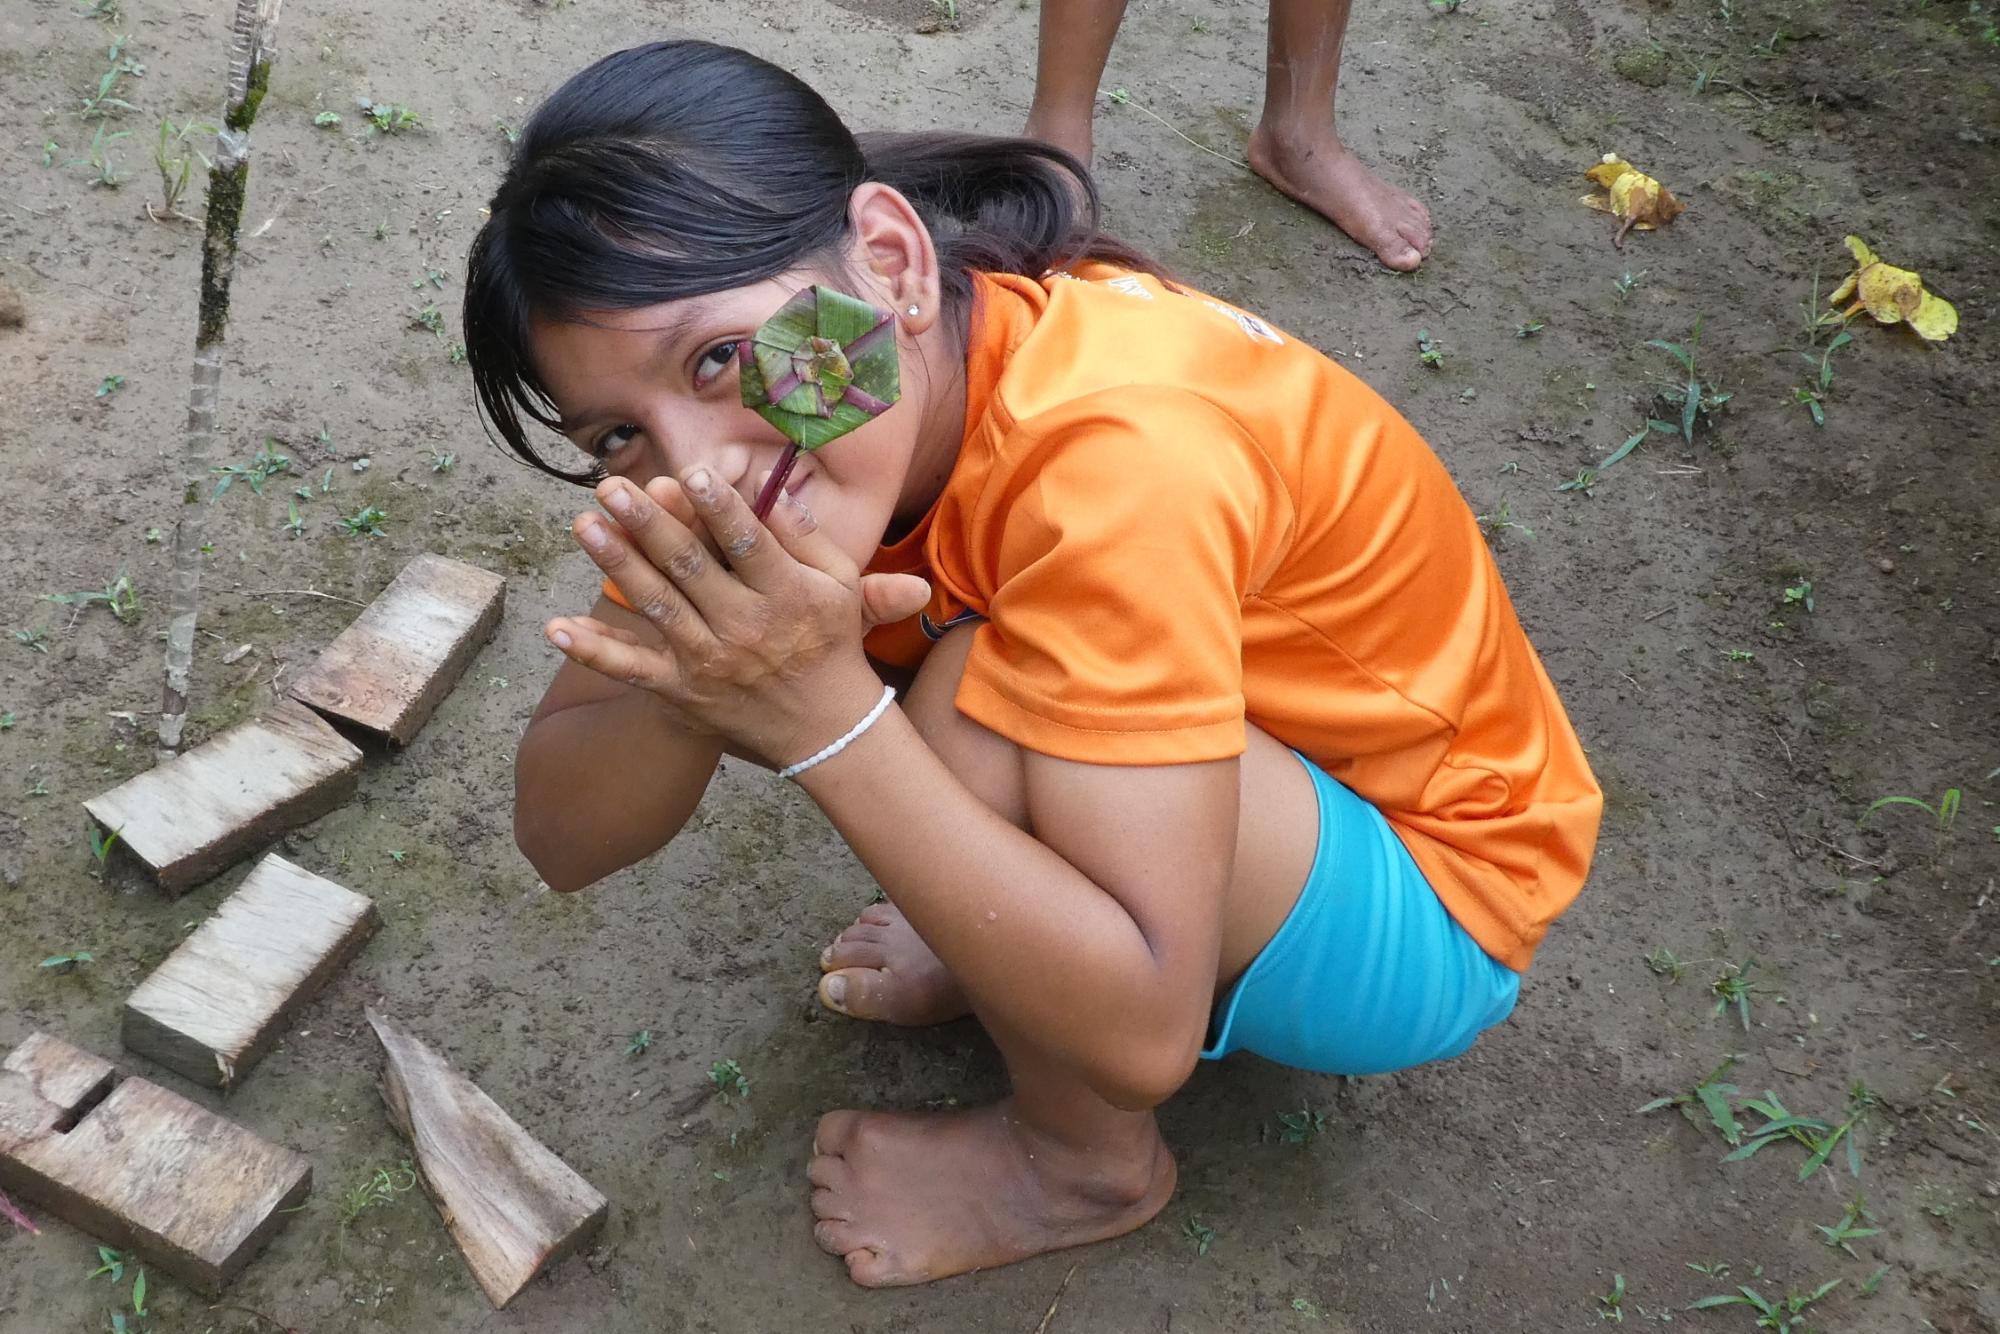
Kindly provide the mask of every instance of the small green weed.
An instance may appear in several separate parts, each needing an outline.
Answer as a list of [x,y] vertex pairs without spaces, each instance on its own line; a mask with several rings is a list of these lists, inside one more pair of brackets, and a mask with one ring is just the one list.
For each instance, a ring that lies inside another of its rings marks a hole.
[[1526,538],[1532,538],[1536,535],[1531,527],[1512,518],[1510,503],[1503,500],[1496,510],[1487,514],[1476,515],[1475,519],[1490,537],[1510,529],[1520,531]]
[[0,713],[0,731],[12,730],[16,725],[16,714],[11,710]]
[[46,632],[36,626],[14,630],[13,635],[15,641],[36,652],[47,654]]
[[1687,966],[1686,962],[1679,959],[1666,946],[1658,946],[1644,958],[1651,972],[1667,977],[1670,983],[1676,983],[1680,980]]
[[1515,336],[1520,339],[1532,338],[1542,332],[1546,326],[1544,321],[1537,319],[1531,319],[1516,325]]
[[708,1072],[708,1077],[711,1083],[726,1102],[736,1098],[747,1098],[751,1091],[751,1085],[737,1061],[732,1058],[724,1058],[713,1063]]
[[1670,382],[1658,391],[1658,396],[1669,404],[1679,408],[1679,432],[1686,443],[1691,444],[1697,418],[1707,423],[1714,413],[1730,401],[1733,394],[1719,392],[1715,386],[1706,382],[1697,370],[1696,357],[1702,321],[1698,318],[1684,344],[1658,338],[1648,340],[1645,345],[1668,353],[1680,365],[1683,375],[1676,381]]
[[93,1279],[101,1275],[109,1275],[113,1284],[123,1282],[126,1258],[124,1254],[108,1246],[98,1245],[97,1252],[100,1263],[86,1278]]
[[433,303],[411,309],[408,319],[410,327],[426,329],[442,339],[445,332],[445,318],[439,307]]
[[86,120],[99,120],[137,109],[134,105],[120,96],[125,77],[142,77],[146,67],[125,53],[131,37],[127,34],[116,39],[110,48],[107,57],[108,67],[100,77],[95,89],[83,95],[79,115]]
[[190,122],[177,127],[170,118],[162,118],[155,148],[155,162],[161,177],[163,197],[159,213],[169,216],[187,216],[179,213],[179,204],[193,178],[196,162],[206,171],[212,165],[206,155],[188,142],[193,134],[212,135],[216,133],[215,126]]
[[41,960],[37,966],[41,969],[71,971],[75,966],[95,962],[94,952],[87,950],[73,950],[67,952],[50,956]]
[[438,474],[449,474],[457,463],[456,452],[431,450],[427,452],[430,459],[432,472]]
[[360,98],[358,104],[372,131],[387,134],[398,134],[421,128],[423,124],[418,114],[409,108],[400,104],[378,103],[366,98]]
[[1782,594],[1782,605],[1787,606],[1801,606],[1810,614],[1816,611],[1813,586],[1810,580],[1802,579],[1795,584],[1785,587]]
[[1745,1099],[1743,1108],[1765,1118],[1765,1123],[1750,1131],[1738,1148],[1724,1158],[1725,1162],[1747,1159],[1769,1145],[1790,1139],[1808,1150],[1808,1156],[1798,1171],[1798,1181],[1807,1180],[1824,1166],[1835,1149],[1844,1143],[1850,1175],[1860,1177],[1861,1161],[1857,1130],[1876,1103],[1875,1094],[1859,1081],[1850,1089],[1847,1116],[1838,1124],[1792,1113],[1769,1089],[1762,1099]]
[[1645,279],[1647,271],[1642,269],[1636,273],[1627,269],[1620,277],[1613,281],[1614,290],[1620,301],[1625,300]]
[[1599,480],[1598,470],[1586,467],[1579,470],[1575,476],[1556,485],[1554,489],[1558,492],[1576,492],[1588,497]]
[[423,276],[411,282],[411,290],[420,290],[427,284],[436,289],[442,290],[446,286],[447,276],[444,271],[434,268],[427,267]]
[[113,851],[122,838],[122,828],[106,833],[93,823],[87,827],[88,843],[100,875],[107,865]]
[[1719,1294],[1701,1299],[1689,1305],[1688,1310],[1706,1310],[1732,1305],[1747,1305],[1758,1313],[1755,1328],[1784,1334],[1803,1329],[1803,1314],[1806,1309],[1832,1292],[1843,1281],[1835,1278],[1806,1295],[1792,1294],[1777,1302],[1772,1302],[1747,1285],[1739,1287],[1735,1294]]
[[337,1230],[343,1234],[368,1209],[389,1205],[416,1186],[417,1177],[411,1162],[406,1159],[393,1168],[379,1168],[341,1197]]
[[1875,812],[1888,806],[1910,806],[1923,810],[1932,816],[1938,833],[1942,835],[1950,831],[1961,806],[1962,794],[1959,788],[1948,788],[1936,805],[1908,795],[1896,795],[1886,796],[1871,803],[1857,823],[1864,826]]
[[277,440],[268,436],[248,463],[241,465],[225,465],[211,469],[220,478],[211,496],[212,500],[219,499],[239,480],[246,482],[256,494],[262,495],[265,482],[271,478],[289,472],[291,465],[290,457],[276,450]]
[[297,499],[289,499],[288,504],[288,521],[283,525],[283,529],[295,539],[304,535],[304,521],[299,509]]
[[1754,661],[1756,656],[1755,651],[1733,648],[1721,650],[1721,655],[1726,661],[1739,663],[1744,662]]
[[1825,1245],[1843,1250],[1851,1257],[1858,1258],[1851,1241],[1879,1234],[1881,1229],[1860,1225],[1874,1221],[1865,1209],[1862,1198],[1858,1196],[1847,1203],[1842,1218],[1834,1225],[1813,1225],[1821,1233]]
[[1730,1053],[1689,1092],[1657,1098],[1635,1110],[1638,1116],[1676,1107],[1691,1124],[1696,1124],[1693,1107],[1700,1106],[1728,1145],[1737,1145],[1741,1142],[1742,1129],[1731,1102],[1740,1090],[1723,1079],[1739,1058]]
[[1749,980],[1748,974],[1755,964],[1754,958],[1748,958],[1741,966],[1724,964],[1725,972],[1711,984],[1711,991],[1718,998],[1713,1010],[1713,1015],[1720,1016],[1733,1006],[1737,1011],[1743,1028],[1746,1033],[1750,1030],[1750,1002],[1753,995],[1760,993],[1765,989]]
[[520,131],[506,122],[496,117],[494,121],[495,127],[510,146],[519,143]]
[[1184,1222],[1183,1233],[1195,1246],[1199,1256],[1206,1256],[1210,1251],[1216,1234],[1214,1229],[1191,1217]]
[[111,153],[111,148],[116,141],[129,136],[130,131],[119,131],[109,134],[101,123],[96,129],[85,157],[72,159],[65,163],[65,167],[88,165],[97,173],[91,184],[108,188],[116,188],[122,184],[125,178],[119,171]]
[[377,537],[386,535],[385,524],[389,516],[385,509],[371,504],[360,509],[351,515],[341,517],[335,522],[345,535]]
[[125,388],[127,381],[125,376],[121,374],[110,374],[103,378],[94,393],[94,397],[101,399],[109,398]]
[[1796,387],[1793,392],[1795,402],[1807,408],[1816,426],[1823,427],[1825,423],[1825,405],[1834,377],[1831,361],[1832,355],[1853,342],[1853,335],[1843,330],[1834,336],[1816,358],[1809,352],[1801,352],[1800,356],[1810,365],[1816,365],[1815,379],[1807,385]]
[[1622,1273],[1614,1273],[1612,1288],[1609,1292],[1597,1297],[1600,1319],[1622,1324],[1624,1318],[1622,1303],[1626,1294],[1626,1283]]
[[1325,1113],[1303,1104],[1297,1112],[1282,1111],[1275,1114],[1278,1125],[1278,1137],[1282,1143],[1297,1145],[1307,1144],[1324,1132],[1326,1121]]
[[312,122],[315,127],[325,129],[336,128],[342,124],[343,117],[337,112],[328,110],[317,113],[314,117]]
[[43,600],[80,609],[99,604],[104,605],[120,623],[131,624],[139,618],[142,608],[136,588],[128,575],[121,573],[102,589],[41,595]]
[[628,1057],[636,1057],[645,1054],[653,1044],[654,1038],[650,1029],[642,1029],[630,1035],[623,1053]]
[[1432,336],[1427,329],[1420,329],[1417,335],[1417,345],[1421,364],[1430,369],[1439,369],[1443,364],[1444,356],[1441,346]]

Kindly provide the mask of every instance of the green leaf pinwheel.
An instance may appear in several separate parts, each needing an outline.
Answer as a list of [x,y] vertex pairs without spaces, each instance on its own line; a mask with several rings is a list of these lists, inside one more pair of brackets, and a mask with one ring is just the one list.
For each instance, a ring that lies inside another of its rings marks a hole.
[[899,361],[892,315],[864,301],[821,285],[799,291],[737,348],[741,401],[775,426],[794,444],[759,493],[754,509],[760,519],[768,513],[801,451],[812,451],[879,416],[898,400],[900,393]]

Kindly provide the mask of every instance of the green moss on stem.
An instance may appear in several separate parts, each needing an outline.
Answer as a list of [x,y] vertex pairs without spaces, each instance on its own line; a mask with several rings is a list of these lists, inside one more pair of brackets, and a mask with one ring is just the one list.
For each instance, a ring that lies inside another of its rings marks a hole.
[[197,348],[207,348],[222,339],[228,318],[229,283],[240,230],[249,166],[246,161],[227,167],[218,164],[210,170],[198,315]]
[[261,103],[268,90],[270,66],[268,61],[259,61],[251,67],[244,101],[227,115],[225,123],[230,130],[240,132],[247,131],[253,123]]

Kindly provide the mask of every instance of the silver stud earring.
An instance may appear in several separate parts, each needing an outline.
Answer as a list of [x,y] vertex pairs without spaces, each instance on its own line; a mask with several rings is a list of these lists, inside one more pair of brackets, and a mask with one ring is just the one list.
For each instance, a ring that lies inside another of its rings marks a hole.
[[910,317],[915,318],[920,314],[920,306],[913,304],[907,308],[906,314]]

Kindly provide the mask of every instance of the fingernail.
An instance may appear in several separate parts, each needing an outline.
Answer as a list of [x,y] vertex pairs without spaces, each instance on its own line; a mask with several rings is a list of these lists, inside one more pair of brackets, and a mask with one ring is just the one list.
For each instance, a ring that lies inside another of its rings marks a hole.
[[549,634],[550,641],[559,649],[568,650],[572,645],[572,638],[565,630],[556,629]]
[[620,518],[630,518],[635,508],[632,496],[624,486],[616,486],[611,489],[607,497],[607,504]]
[[820,961],[823,966],[829,964],[831,960],[832,946],[830,945],[822,949],[820,956]]
[[601,523],[591,522],[583,525],[582,538],[585,543],[594,550],[603,550],[609,546],[611,538],[608,531]]
[[828,1003],[835,1008],[844,1007],[847,979],[838,975],[832,975],[823,981],[823,992]]
[[698,502],[710,502],[713,497],[713,481],[711,473],[705,468],[698,468],[687,474],[683,484],[687,490]]

